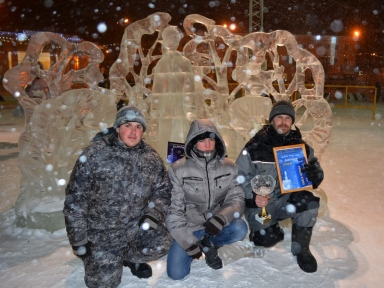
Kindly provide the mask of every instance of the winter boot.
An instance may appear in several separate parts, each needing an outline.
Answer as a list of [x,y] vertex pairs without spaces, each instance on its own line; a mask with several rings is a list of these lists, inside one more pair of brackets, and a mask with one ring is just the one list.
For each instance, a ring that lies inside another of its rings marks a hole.
[[223,267],[222,259],[219,257],[218,252],[219,246],[216,245],[209,240],[209,238],[205,237],[200,242],[203,247],[203,251],[205,255],[206,262],[208,266],[215,270],[220,269]]
[[123,261],[123,266],[128,267],[131,269],[131,273],[139,278],[148,278],[152,276],[152,271],[151,266],[146,263],[135,263],[127,261]]
[[312,273],[317,271],[317,262],[311,252],[309,248],[310,240],[311,240],[312,232],[313,227],[301,227],[294,224],[292,226],[292,237],[291,250],[294,256],[296,254],[298,265],[303,271],[308,273]]
[[284,232],[280,227],[278,223],[275,223],[269,227],[259,231],[252,231],[251,229],[251,232],[249,236],[250,237],[250,241],[253,241],[256,246],[271,247],[273,246],[284,239]]

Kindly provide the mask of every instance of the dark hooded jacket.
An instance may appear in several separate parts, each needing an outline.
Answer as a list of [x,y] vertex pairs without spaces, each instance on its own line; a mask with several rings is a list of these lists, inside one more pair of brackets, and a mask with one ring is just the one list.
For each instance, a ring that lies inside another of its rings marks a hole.
[[[179,160],[170,167],[168,171],[169,177],[173,186],[172,191],[172,202],[166,220],[166,225],[173,237],[183,249],[187,249],[193,244],[197,242],[197,238],[193,234],[193,232],[204,228],[203,223],[209,218],[218,213],[222,215],[225,220],[225,226],[233,220],[242,216],[244,211],[244,193],[242,188],[237,181],[238,172],[237,168],[233,162],[225,158],[226,154],[225,144],[222,138],[211,121],[203,119],[193,121],[186,140],[185,147],[185,151],[186,157]],[[207,161],[205,157],[199,157],[193,149],[196,137],[207,132],[215,133],[216,145],[215,145],[217,153],[213,158]]]
[[[300,130],[296,127],[287,134],[283,135],[278,134],[272,125],[265,125],[262,129],[258,131],[254,137],[247,143],[237,159],[236,164],[238,165],[239,175],[244,176],[245,180],[242,186],[243,186],[246,200],[246,206],[250,208],[255,208],[255,197],[256,195],[253,191],[251,185],[251,180],[257,175],[271,175],[276,181],[276,185],[274,191],[270,194],[272,199],[279,197],[281,193],[275,161],[273,150],[274,147],[284,146],[298,144],[304,144],[309,162],[314,158],[314,151],[302,138]],[[319,162],[318,164],[321,170]]]
[[64,213],[68,237],[71,245],[82,245],[89,241],[95,245],[110,245],[125,246],[139,229],[138,222],[141,216],[146,213],[150,213],[156,216],[160,221],[164,221],[170,201],[171,186],[162,160],[155,150],[149,145],[142,141],[137,146],[130,148],[118,140],[117,133],[113,128],[107,135],[98,134],[90,145],[85,150],[76,162],[66,189],[66,197],[64,205]]

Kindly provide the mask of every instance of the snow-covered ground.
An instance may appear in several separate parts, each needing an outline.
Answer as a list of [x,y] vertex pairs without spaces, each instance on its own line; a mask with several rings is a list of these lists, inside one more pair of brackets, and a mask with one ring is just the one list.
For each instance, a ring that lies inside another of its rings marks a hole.
[[[371,110],[355,109],[333,109],[333,132],[329,146],[320,161],[325,172],[325,179],[319,192],[328,200],[327,210],[319,219],[315,227],[311,245],[311,249],[318,261],[319,267],[316,273],[308,274],[301,271],[290,251],[290,235],[289,222],[284,222],[285,240],[274,247],[266,250],[264,258],[244,258],[227,266],[220,270],[212,270],[201,260],[192,262],[191,274],[182,281],[173,281],[166,276],[166,257],[150,263],[153,269],[153,277],[146,279],[139,279],[131,275],[129,268],[124,269],[121,287],[362,287],[381,287],[384,273],[384,230],[382,224],[384,213],[384,195],[381,181],[384,177],[384,166],[383,162],[384,146],[384,105],[380,102],[377,112],[378,120],[371,120]],[[10,109],[0,110],[0,240],[0,287],[86,287],[83,280],[84,274],[82,262],[73,255],[64,229],[53,233],[37,230],[14,228],[12,224],[14,217],[13,207],[19,192],[19,178],[20,174],[17,164],[18,149],[16,144],[24,123],[22,119],[12,117]]]

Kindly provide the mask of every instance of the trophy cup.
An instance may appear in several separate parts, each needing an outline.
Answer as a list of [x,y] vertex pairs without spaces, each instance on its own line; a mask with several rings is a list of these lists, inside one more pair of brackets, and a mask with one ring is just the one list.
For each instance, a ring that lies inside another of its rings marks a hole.
[[[263,196],[261,197],[266,197],[273,191],[276,184],[276,180],[270,175],[257,175],[251,180],[251,184],[253,191],[257,194]],[[262,207],[259,213],[255,216],[255,220],[259,222],[264,225],[271,221],[271,215],[267,212],[266,207]]]

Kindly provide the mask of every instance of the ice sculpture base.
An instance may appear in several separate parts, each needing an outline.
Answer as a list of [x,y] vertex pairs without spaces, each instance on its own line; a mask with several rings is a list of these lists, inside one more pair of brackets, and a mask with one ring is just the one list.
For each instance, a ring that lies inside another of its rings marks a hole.
[[28,214],[27,219],[23,216],[17,216],[15,222],[16,227],[22,228],[35,229],[42,229],[46,230],[51,233],[61,229],[65,228],[64,216],[62,211],[55,211],[53,212],[35,212]]

